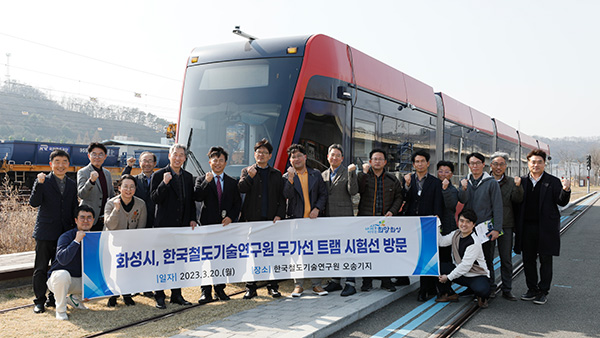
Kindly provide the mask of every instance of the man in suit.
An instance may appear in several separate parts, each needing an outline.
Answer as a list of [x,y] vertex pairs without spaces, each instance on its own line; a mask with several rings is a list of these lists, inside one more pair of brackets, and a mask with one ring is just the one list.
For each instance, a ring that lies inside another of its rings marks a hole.
[[[287,150],[291,165],[283,176],[284,182],[284,196],[287,200],[287,216],[290,218],[307,218],[316,219],[325,209],[328,196],[327,189],[319,171],[306,166],[307,157],[305,148],[301,145],[297,144],[292,144]],[[311,279],[313,293],[322,296],[329,294],[321,286],[321,279]],[[304,291],[302,278],[295,280],[295,288],[291,295],[294,297],[300,297]]]
[[[397,215],[403,203],[402,188],[400,181],[392,174],[386,171],[387,159],[387,153],[382,149],[377,148],[371,150],[369,154],[369,162],[363,164],[363,171],[357,176],[360,196],[358,211],[358,216],[392,216]],[[392,283],[390,277],[381,277],[381,288],[394,292],[396,289]],[[360,291],[367,292],[372,289],[372,277],[363,277],[363,282]]]
[[[156,155],[149,151],[145,151],[140,154],[139,161],[142,172],[139,174],[134,176],[136,180],[136,189],[135,196],[141,198],[146,203],[147,217],[147,228],[153,227],[155,214],[155,204],[151,197],[151,177],[157,162]],[[133,157],[127,159],[127,166],[123,169],[122,175],[130,174],[136,161],[137,160]]]
[[[405,216],[436,216],[441,217],[443,212],[443,206],[442,183],[438,178],[428,173],[430,162],[430,154],[424,150],[418,150],[412,154],[411,160],[415,173],[404,175],[404,186],[405,204],[403,208]],[[428,277],[422,276],[420,279],[420,288],[418,294],[418,301],[425,301],[437,294],[436,285],[436,277]]]
[[[256,163],[242,170],[240,179],[238,183],[239,192],[246,194],[242,208],[240,221],[263,221],[272,220],[273,223],[285,217],[285,199],[283,196],[283,185],[282,176],[280,171],[272,167],[268,163],[272,156],[273,147],[265,138],[254,145],[254,156]],[[246,282],[246,292],[243,299],[251,299],[257,295],[256,288],[257,290],[256,282]],[[268,282],[267,287],[268,293],[275,298],[282,296],[278,290],[278,280],[273,280]]]
[[104,224],[104,208],[108,199],[114,197],[115,193],[110,172],[102,166],[106,158],[107,153],[107,149],[102,143],[93,142],[88,147],[88,157],[90,161],[88,165],[77,172],[77,179],[78,195],[81,199],[81,204],[86,204],[94,209],[94,214],[98,215],[92,228],[92,231],[102,231]]
[[[154,222],[154,227],[185,227],[190,226],[194,229],[197,225],[196,220],[196,208],[194,200],[194,183],[192,174],[183,169],[182,167],[186,160],[186,147],[181,144],[174,144],[169,151],[169,164],[165,167],[155,172],[151,177],[151,196],[156,206],[156,214]],[[182,295],[180,288],[171,289],[171,295],[170,302],[182,305],[191,305],[191,303],[185,300]],[[164,291],[160,290],[155,292],[156,307],[160,309],[166,309]]]
[[33,187],[29,202],[31,206],[39,208],[33,235],[36,242],[33,281],[33,288],[35,296],[34,303],[34,313],[44,313],[45,306],[51,307],[56,306],[54,296],[51,291],[46,299],[47,279],[47,273],[49,262],[54,261],[56,252],[57,241],[61,234],[73,228],[73,213],[78,204],[76,182],[66,176],[70,163],[70,157],[68,153],[62,150],[54,150],[50,155],[50,166],[53,171],[49,174],[39,173]]
[[[203,177],[197,177],[194,192],[195,200],[199,202],[204,202],[201,214],[200,221],[201,225],[221,224],[227,227],[230,223],[238,221],[241,208],[241,197],[238,188],[238,181],[224,173],[227,164],[228,154],[222,147],[211,147],[208,152],[209,164],[212,170]],[[199,303],[203,304],[212,301],[212,285],[203,285],[202,292]],[[217,298],[224,301],[231,299],[224,292],[226,284],[219,284],[214,287]]]
[[[358,193],[358,185],[357,180],[356,165],[351,164],[347,167],[342,164],[343,160],[343,147],[339,144],[333,144],[329,147],[327,157],[330,167],[321,174],[328,189],[328,198],[325,211],[325,215],[329,217],[354,216],[352,197]],[[349,296],[356,293],[355,282],[355,277],[347,277],[343,291],[340,278],[333,278],[324,289],[329,292],[341,290],[341,296]]]
[[[522,252],[523,264],[528,291],[520,297],[527,302],[531,300],[536,304],[541,305],[546,304],[552,278],[552,257],[560,254],[560,212],[557,206],[566,206],[569,202],[571,193],[570,186],[570,180],[561,180],[545,171],[546,153],[542,150],[536,149],[527,154],[529,174],[520,178],[524,190],[523,201],[517,215],[515,246],[514,251],[518,254]],[[538,254],[540,264],[538,281],[537,262]]]
[[498,251],[501,263],[500,267],[502,282],[502,297],[511,301],[517,301],[517,299],[512,293],[512,283],[513,267],[512,260],[513,238],[513,231],[515,224],[515,220],[514,205],[520,204],[523,199],[523,188],[521,185],[521,178],[517,176],[513,178],[506,175],[506,169],[509,162],[509,154],[501,152],[496,152],[491,157],[491,163],[492,175],[500,185],[503,203],[503,230],[504,234],[498,238]]

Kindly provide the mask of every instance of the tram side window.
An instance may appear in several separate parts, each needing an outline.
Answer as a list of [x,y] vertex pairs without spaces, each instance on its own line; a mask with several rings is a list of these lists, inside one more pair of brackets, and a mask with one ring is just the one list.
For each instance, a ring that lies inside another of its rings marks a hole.
[[305,119],[298,124],[302,127],[298,142],[306,148],[307,154],[307,165],[312,168],[322,171],[326,170],[329,166],[327,159],[327,150],[330,145],[336,143],[342,144],[343,138],[343,127],[345,123],[345,106],[338,104],[317,100],[305,99],[301,115]]
[[507,141],[503,139],[498,139],[497,143],[497,147],[498,151],[505,152],[509,155],[509,161],[507,169],[507,175],[511,176],[515,176],[519,174],[518,146],[518,145]]
[[353,145],[354,155],[353,162],[359,165],[364,163],[368,163],[369,159],[369,154],[371,150],[375,148],[376,136],[376,125],[374,122],[358,119],[354,119],[353,140]]
[[[388,151],[388,171],[394,172],[407,173],[412,171],[412,164],[411,157],[413,152],[420,150],[424,150],[430,153],[431,158],[435,158],[435,134],[434,130],[404,121],[384,116],[382,124],[381,142],[384,150]],[[429,169],[433,173],[434,166]]]

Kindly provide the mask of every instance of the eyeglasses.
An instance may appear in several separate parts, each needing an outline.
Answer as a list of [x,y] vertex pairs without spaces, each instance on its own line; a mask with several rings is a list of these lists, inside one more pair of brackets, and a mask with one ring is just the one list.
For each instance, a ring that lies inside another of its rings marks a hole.
[[474,166],[478,166],[483,165],[483,162],[479,161],[475,162],[469,162],[469,165]]
[[491,165],[495,167],[502,167],[506,166],[506,163],[502,162],[491,162]]
[[137,188],[133,185],[129,186],[130,185],[125,186],[127,185],[123,185],[122,187],[121,185],[121,189],[128,190],[134,190]]
[[106,155],[103,153],[92,153],[89,155],[93,158],[104,158]]
[[94,219],[94,217],[92,216],[78,216],[77,218],[82,221],[90,221]]
[[255,151],[255,154],[259,155],[263,155],[266,156],[270,154],[268,151],[257,151],[259,150]]

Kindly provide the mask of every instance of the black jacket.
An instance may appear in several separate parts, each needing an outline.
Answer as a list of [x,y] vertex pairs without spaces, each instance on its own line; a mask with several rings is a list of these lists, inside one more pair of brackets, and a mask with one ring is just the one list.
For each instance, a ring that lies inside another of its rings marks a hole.
[[[558,206],[566,206],[570,199],[571,192],[563,190],[561,181],[556,177],[544,172],[540,180],[536,185],[541,185],[540,189],[539,210],[539,229],[538,254],[558,256],[560,252],[560,221],[561,215]],[[528,175],[521,177],[521,185],[524,191],[523,198],[523,202],[516,214],[515,243],[514,249],[515,253],[520,254],[522,250],[522,241],[523,225],[526,213],[528,208],[526,204],[528,191],[531,189],[532,183]]]
[[36,179],[29,201],[30,205],[34,207],[39,207],[38,213],[33,233],[33,237],[37,240],[49,240],[54,241],[59,239],[60,235],[74,227],[74,212],[78,205],[77,194],[77,185],[72,179],[65,177],[66,181],[64,194],[61,195],[56,179],[52,173],[48,175],[42,185]]
[[[151,195],[152,199],[156,204],[156,216],[154,222],[154,227],[176,227],[189,226],[191,221],[196,221],[196,209],[194,199],[194,183],[192,174],[182,169],[181,170],[181,176],[183,180],[183,200],[181,200],[174,186],[175,175],[172,171],[170,164],[154,173],[151,178]],[[173,178],[167,185],[163,181],[163,177],[166,172],[171,172]]]
[[429,174],[424,179],[421,195],[419,197],[416,174],[414,172],[411,176],[411,184],[408,190],[405,190],[405,204],[403,208],[404,215],[409,216],[436,216],[441,217],[443,214],[443,200],[441,180]]
[[194,194],[195,200],[199,202],[204,202],[201,213],[200,220],[201,225],[220,224],[225,217],[230,217],[234,223],[238,221],[241,208],[241,198],[236,180],[223,173],[223,188],[220,209],[219,207],[216,183],[216,177],[209,182],[205,180],[205,176],[201,176],[196,179]]
[[[241,221],[257,221],[262,220],[262,199],[263,197],[262,180],[261,176],[258,172],[253,178],[249,176],[246,168],[243,168],[238,186],[239,191],[246,194],[242,208]],[[283,193],[283,188],[284,182],[280,171],[270,166],[268,168],[268,198],[267,219],[271,220],[278,216],[283,219],[285,218],[285,209],[286,205]]]

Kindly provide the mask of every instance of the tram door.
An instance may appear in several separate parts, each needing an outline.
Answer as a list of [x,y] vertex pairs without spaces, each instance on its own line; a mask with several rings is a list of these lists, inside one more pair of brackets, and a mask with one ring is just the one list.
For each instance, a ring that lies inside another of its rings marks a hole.
[[353,151],[352,162],[358,166],[358,170],[362,170],[362,163],[369,163],[369,154],[371,150],[379,147],[378,132],[377,134],[378,127],[377,114],[372,113],[356,108],[353,109],[352,126],[352,145]]
[[298,143],[304,146],[307,152],[307,165],[322,172],[328,168],[327,153],[328,148],[331,144],[338,143],[345,147],[344,136],[344,127],[346,124],[346,110],[345,105],[324,101],[305,98],[299,120],[294,143]]

